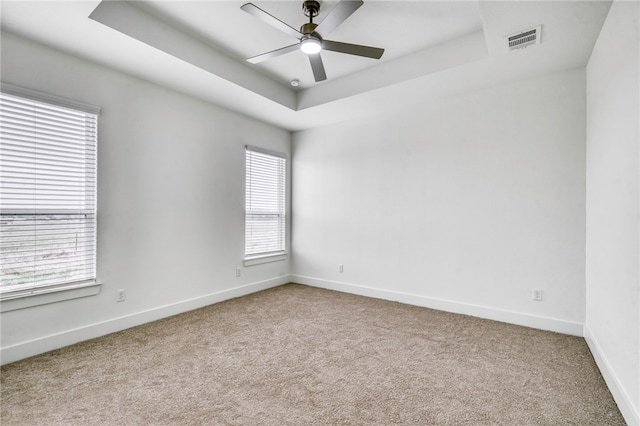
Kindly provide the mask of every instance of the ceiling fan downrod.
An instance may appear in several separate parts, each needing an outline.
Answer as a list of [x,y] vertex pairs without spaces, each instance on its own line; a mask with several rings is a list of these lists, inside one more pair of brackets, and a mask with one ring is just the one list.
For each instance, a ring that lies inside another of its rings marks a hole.
[[309,22],[302,25],[300,31],[302,34],[309,35],[314,32],[318,25],[313,22],[313,18],[317,17],[320,9],[320,5],[318,1],[314,0],[305,0],[302,5],[303,12],[305,16],[309,17]]

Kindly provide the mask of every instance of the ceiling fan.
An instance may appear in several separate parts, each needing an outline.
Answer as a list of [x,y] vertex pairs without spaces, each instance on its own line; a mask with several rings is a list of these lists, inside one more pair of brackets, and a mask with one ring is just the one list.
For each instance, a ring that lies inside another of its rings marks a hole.
[[320,3],[315,0],[307,0],[302,3],[303,14],[309,18],[309,22],[302,25],[299,31],[273,16],[251,3],[244,4],[241,9],[276,28],[298,39],[298,43],[249,58],[246,60],[254,64],[292,52],[299,49],[308,55],[315,81],[319,82],[327,79],[320,52],[324,50],[377,59],[384,53],[384,49],[327,40],[323,39],[332,32],[359,8],[364,4],[362,0],[351,1],[347,0],[340,1],[331,11],[320,24],[313,23],[313,18],[319,15]]

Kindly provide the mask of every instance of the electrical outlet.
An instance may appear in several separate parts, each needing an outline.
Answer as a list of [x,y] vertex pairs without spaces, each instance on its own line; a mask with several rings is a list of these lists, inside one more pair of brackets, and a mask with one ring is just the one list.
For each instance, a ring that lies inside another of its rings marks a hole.
[[536,301],[541,301],[542,299],[542,290],[538,288],[533,288],[532,293],[532,299]]
[[240,277],[241,275],[241,269],[242,268],[238,267],[236,269],[236,277]]
[[344,272],[344,268],[343,264],[339,264],[338,267],[338,271],[339,273],[343,273]]
[[126,297],[126,291],[123,289],[121,289],[116,291],[116,302],[120,302],[125,301]]

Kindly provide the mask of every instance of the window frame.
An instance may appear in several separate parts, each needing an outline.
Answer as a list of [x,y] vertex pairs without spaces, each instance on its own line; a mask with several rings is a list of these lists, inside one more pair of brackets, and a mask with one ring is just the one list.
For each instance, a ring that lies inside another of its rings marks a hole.
[[[97,279],[97,202],[94,200],[94,205],[90,212],[77,210],[65,209],[57,213],[65,216],[78,215],[92,215],[93,225],[85,224],[80,226],[91,226],[93,234],[93,278],[50,284],[35,285],[28,287],[20,287],[4,290],[0,289],[0,313],[29,307],[98,294],[100,290],[101,284]],[[0,93],[21,98],[25,100],[47,104],[93,115],[97,118],[102,110],[98,107],[60,97],[37,91],[28,89],[2,82],[0,86]],[[56,214],[53,209],[47,208],[40,211],[32,210],[22,215],[36,216],[45,213],[52,215]],[[97,135],[96,133],[95,150],[96,148],[94,193],[97,198]],[[9,213],[20,215],[20,209],[6,208]]]
[[[243,266],[252,266],[267,263],[282,261],[288,259],[288,239],[289,233],[288,202],[288,194],[289,188],[288,184],[289,176],[289,163],[287,155],[285,153],[250,145],[245,145],[245,154],[244,161],[245,167],[244,174],[245,178],[244,187],[244,221]],[[249,152],[253,152],[279,158],[284,161],[283,167],[284,169],[282,177],[282,209],[280,213],[283,217],[282,232],[282,250],[251,254],[247,254],[247,218],[248,214],[247,203],[247,186],[248,182],[247,157]]]

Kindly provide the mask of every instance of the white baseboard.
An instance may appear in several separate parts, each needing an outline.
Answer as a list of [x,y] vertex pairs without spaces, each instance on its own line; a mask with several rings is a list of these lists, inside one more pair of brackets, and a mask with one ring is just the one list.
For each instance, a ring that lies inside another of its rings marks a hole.
[[584,330],[584,336],[587,343],[597,365],[606,383],[624,418],[629,426],[636,426],[640,425],[640,415],[639,411],[640,407],[634,407],[631,399],[622,387],[618,378],[604,354],[600,345],[588,326],[585,323]]
[[463,314],[493,320],[576,336],[583,337],[583,324],[559,319],[537,316],[476,305],[413,294],[382,289],[298,275],[290,275],[290,281],[306,285],[387,300],[393,301],[455,313]]
[[3,365],[83,341],[101,336],[185,312],[230,299],[250,294],[290,282],[290,277],[286,275],[221,291],[171,304],[84,326],[25,342],[6,347],[0,348],[0,361]]

